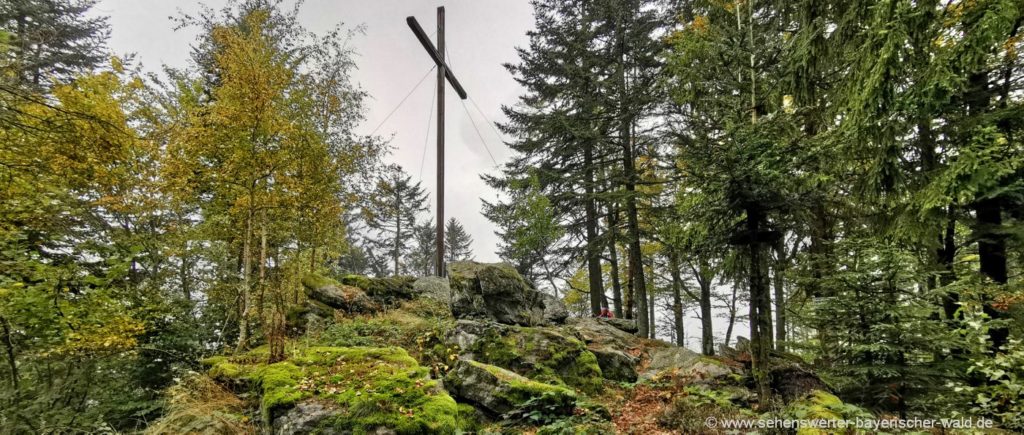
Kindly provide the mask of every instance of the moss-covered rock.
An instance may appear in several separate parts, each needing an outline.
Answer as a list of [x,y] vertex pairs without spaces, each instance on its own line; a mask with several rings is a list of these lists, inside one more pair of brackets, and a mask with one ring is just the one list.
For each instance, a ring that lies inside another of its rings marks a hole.
[[369,277],[361,275],[345,275],[340,278],[341,283],[345,285],[356,287],[362,290],[370,297],[374,299],[378,302],[391,305],[401,301],[413,299],[417,294],[417,292],[413,285],[416,279],[410,276],[401,276],[377,278]]
[[431,276],[427,276],[416,279],[413,284],[413,289],[418,297],[426,298],[441,301],[447,304],[451,302],[451,292],[448,279],[441,277]]
[[640,375],[640,379],[647,380],[652,379],[666,372],[671,371],[687,370],[696,364],[701,360],[701,355],[682,347],[672,346],[666,344],[665,346],[656,347],[649,349],[648,353],[646,366]]
[[342,310],[351,313],[363,313],[376,311],[378,307],[366,294],[363,290],[357,287],[339,283],[334,280],[315,273],[308,273],[303,277],[302,282],[306,295],[311,299],[322,303],[332,308]]
[[261,407],[265,422],[269,425],[300,403],[318,402],[319,416],[314,421],[304,420],[301,427],[329,428],[357,433],[371,433],[383,428],[401,434],[434,433],[453,433],[456,429],[457,404],[437,383],[429,378],[427,370],[400,348],[342,347],[310,347],[293,349],[287,360],[273,364],[259,364],[243,357],[207,359],[211,366],[210,373],[223,377],[231,375],[246,380],[259,391]]
[[455,323],[445,303],[430,299],[416,299],[411,301],[402,302],[398,307],[372,315],[358,315],[339,319],[316,338],[317,342],[323,345],[341,347],[364,346],[393,346],[403,348],[422,365],[431,369],[436,376],[447,370],[447,366],[457,353],[457,348],[447,345],[445,338]]
[[321,331],[334,320],[335,309],[321,302],[309,298],[300,305],[292,306],[286,313],[286,330],[289,337],[297,337],[309,332],[313,332],[317,333]]
[[588,350],[593,353],[602,372],[602,376],[608,379],[621,382],[636,382],[638,375],[636,368],[639,359],[623,352],[612,348],[600,346],[588,346]]
[[448,263],[448,272],[451,294],[451,306],[453,314],[458,318],[493,320],[501,323],[513,325],[532,326],[563,322],[567,314],[561,301],[547,296],[535,289],[511,266],[503,263],[489,264],[468,261]]
[[595,355],[588,350],[583,342],[567,334],[565,330],[547,327],[518,327],[462,320],[457,322],[453,335],[467,358],[505,368],[538,381],[571,386],[587,393],[594,393],[600,390],[603,384],[601,368]]
[[555,404],[552,409],[566,413],[571,413],[577,397],[573,391],[565,387],[534,381],[503,368],[470,360],[459,359],[445,378],[445,387],[456,396],[475,403],[497,415],[505,414],[522,407],[532,400],[540,400],[542,397]]

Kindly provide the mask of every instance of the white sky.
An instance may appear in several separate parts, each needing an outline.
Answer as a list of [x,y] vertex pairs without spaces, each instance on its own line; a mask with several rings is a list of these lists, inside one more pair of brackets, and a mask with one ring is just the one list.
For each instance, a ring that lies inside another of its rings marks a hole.
[[[515,47],[527,44],[525,32],[533,26],[532,9],[527,1],[493,0],[391,0],[357,1],[306,0],[300,11],[300,23],[312,32],[323,33],[343,22],[348,28],[364,25],[365,33],[351,41],[357,52],[355,80],[368,94],[366,120],[356,131],[366,135],[380,124],[434,64],[408,27],[404,18],[413,14],[429,35],[436,30],[436,6],[446,7],[446,44],[452,68],[460,82],[490,121],[504,121],[500,108],[501,104],[514,104],[522,90],[501,65],[516,60]],[[458,97],[449,85],[446,95],[446,218],[456,217],[474,238],[473,250],[477,261],[497,261],[496,248],[498,241],[491,224],[482,214],[481,198],[495,200],[497,193],[482,182],[479,175],[495,168]],[[96,13],[109,16],[112,32],[109,45],[115,54],[133,53],[146,70],[158,71],[163,64],[175,67],[186,67],[197,29],[174,30],[170,17],[199,11],[202,3],[219,10],[225,0],[101,0],[95,9]],[[388,160],[399,164],[415,179],[423,180],[423,186],[430,196],[429,216],[434,216],[436,184],[436,117],[430,120],[429,139],[427,130],[436,80],[432,72],[401,107],[375,133],[385,137],[392,134],[394,151]],[[467,99],[466,106],[497,163],[502,163],[512,153]]]
[[[532,8],[527,0],[306,0],[300,12],[300,23],[311,31],[322,33],[343,22],[349,28],[365,25],[365,34],[356,37],[352,42],[357,52],[355,79],[368,93],[366,120],[356,131],[367,135],[391,112],[432,66],[432,62],[404,21],[407,16],[414,15],[428,34],[433,34],[436,27],[436,6],[446,6],[446,43],[451,65],[458,79],[490,121],[505,121],[499,106],[514,104],[522,90],[501,64],[517,61],[515,47],[528,44],[525,32],[533,27]],[[481,198],[494,200],[498,194],[482,182],[479,175],[495,168],[454,91],[448,87],[446,97],[446,217],[456,217],[473,237],[475,258],[479,261],[499,261],[495,252],[498,241],[491,224],[481,213]],[[109,16],[112,32],[109,47],[118,55],[133,53],[146,70],[159,71],[162,65],[182,67],[187,65],[191,45],[196,39],[196,29],[174,30],[170,17],[199,11],[201,3],[220,10],[225,0],[101,0],[95,8],[96,13]],[[376,133],[383,136],[394,134],[391,144],[395,150],[388,160],[402,165],[413,178],[423,180],[423,186],[430,195],[430,217],[434,212],[436,153],[436,120],[428,120],[436,79],[433,72]],[[500,165],[512,154],[467,100],[467,107],[495,159]],[[700,349],[700,324],[689,311],[686,323],[688,348]],[[715,309],[716,345],[724,338],[725,322]],[[733,335],[749,335],[745,322],[738,322]],[[723,285],[718,291],[729,292]],[[659,317],[671,314],[659,312]]]

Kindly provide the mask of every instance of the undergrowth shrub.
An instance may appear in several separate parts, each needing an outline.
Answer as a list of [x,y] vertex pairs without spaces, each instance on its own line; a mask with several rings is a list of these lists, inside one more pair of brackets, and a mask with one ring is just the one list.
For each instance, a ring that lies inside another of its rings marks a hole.
[[167,412],[162,418],[146,429],[145,434],[224,434],[237,435],[258,433],[249,416],[244,415],[245,403],[235,395],[207,376],[193,373],[184,377],[176,384],[167,390]]

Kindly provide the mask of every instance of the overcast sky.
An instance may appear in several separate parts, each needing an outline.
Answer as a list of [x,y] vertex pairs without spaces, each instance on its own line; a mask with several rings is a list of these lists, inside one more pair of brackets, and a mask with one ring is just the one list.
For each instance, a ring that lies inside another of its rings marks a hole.
[[[501,104],[514,104],[521,90],[501,64],[516,61],[515,47],[527,44],[525,32],[533,26],[532,10],[528,1],[492,0],[391,0],[357,1],[306,0],[300,11],[300,23],[311,31],[322,33],[343,22],[347,27],[363,26],[366,32],[351,41],[358,54],[355,80],[371,97],[366,103],[366,120],[356,131],[366,135],[378,126],[430,69],[433,63],[406,24],[405,17],[415,15],[428,34],[435,34],[437,6],[446,6],[446,44],[453,72],[488,120],[499,122],[503,120],[500,109]],[[492,201],[497,195],[481,181],[479,174],[494,171],[495,165],[469,120],[471,115],[493,156],[500,165],[511,153],[485,119],[468,100],[468,115],[457,95],[449,87],[446,94],[446,218],[453,217],[461,221],[474,240],[473,248],[477,261],[498,261],[495,252],[498,240],[489,221],[481,213],[481,197]],[[110,48],[117,54],[133,53],[146,70],[157,71],[164,65],[183,67],[187,65],[190,47],[196,39],[196,29],[175,30],[169,17],[198,11],[202,3],[219,10],[224,0],[101,0],[95,9],[97,13],[109,16],[112,29]],[[432,72],[408,99],[377,131],[377,135],[394,135],[391,144],[395,150],[388,160],[399,164],[415,179],[419,179],[430,196],[430,217],[435,213],[436,171],[436,120],[429,120],[436,80]]]

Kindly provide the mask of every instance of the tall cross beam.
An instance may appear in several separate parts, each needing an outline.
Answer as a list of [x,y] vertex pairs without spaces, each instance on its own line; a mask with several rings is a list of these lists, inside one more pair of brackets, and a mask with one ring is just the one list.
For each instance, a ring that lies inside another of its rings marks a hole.
[[467,94],[444,61],[445,53],[445,11],[443,6],[437,8],[437,47],[432,44],[427,35],[413,16],[406,17],[407,23],[428,54],[433,60],[437,66],[437,195],[436,248],[436,275],[441,277],[445,275],[444,258],[444,161],[445,105],[445,79],[449,82],[462,100],[467,99]]

